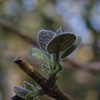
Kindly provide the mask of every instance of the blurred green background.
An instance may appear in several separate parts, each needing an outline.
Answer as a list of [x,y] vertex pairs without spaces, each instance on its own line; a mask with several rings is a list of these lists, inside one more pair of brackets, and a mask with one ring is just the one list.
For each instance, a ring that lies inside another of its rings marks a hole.
[[[0,0],[0,23],[2,22],[6,23],[10,23],[15,27],[26,32],[26,34],[32,38],[37,44],[37,35],[39,30],[44,29],[51,30],[55,32],[60,26],[62,27],[63,31],[72,32],[77,36],[82,36],[82,40],[83,39],[81,44],[68,58],[75,61],[85,63],[99,62],[100,60],[100,0]],[[37,70],[43,75],[47,77],[41,70],[42,70],[40,64],[41,66],[42,61],[40,61],[32,57],[32,48],[37,46],[29,42],[24,38],[24,40],[21,36],[17,35],[17,32],[14,32],[8,29],[2,24],[0,24],[0,100],[9,100],[12,95],[13,97],[14,93],[12,87],[15,86],[22,86],[23,79],[30,82],[36,85],[36,83],[30,78],[20,69],[12,61],[15,57],[20,56],[26,60]],[[67,93],[69,95],[75,100],[100,100],[100,73],[95,73],[87,71],[80,69],[68,69],[66,68],[62,75],[63,76],[58,79],[57,83],[60,89]],[[43,96],[42,100],[53,100],[53,99],[46,96]]]

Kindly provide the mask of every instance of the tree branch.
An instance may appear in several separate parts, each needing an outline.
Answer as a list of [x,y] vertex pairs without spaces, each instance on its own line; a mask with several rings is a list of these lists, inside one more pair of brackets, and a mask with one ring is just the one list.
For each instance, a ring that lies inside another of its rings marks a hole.
[[19,29],[10,23],[1,19],[0,20],[0,27],[1,27],[13,32],[21,37],[32,44],[36,46],[38,45],[36,41],[34,40],[32,39],[34,38],[32,38],[27,35],[28,33],[25,32]]
[[18,57],[14,59],[13,62],[14,62],[28,75],[39,84],[42,88],[44,92],[44,94],[46,94],[51,97],[52,97],[57,100],[74,100],[70,98],[67,94],[62,92],[58,87],[56,84],[52,84],[49,80],[46,79],[40,74],[28,63],[20,57]]
[[[62,65],[63,63],[64,68],[69,69],[67,68],[72,69],[80,69],[88,71],[94,73],[99,73],[100,71],[100,62],[86,63],[82,63],[77,61],[71,60],[66,58],[65,60],[64,58]],[[69,67],[68,68],[68,66],[69,66]]]

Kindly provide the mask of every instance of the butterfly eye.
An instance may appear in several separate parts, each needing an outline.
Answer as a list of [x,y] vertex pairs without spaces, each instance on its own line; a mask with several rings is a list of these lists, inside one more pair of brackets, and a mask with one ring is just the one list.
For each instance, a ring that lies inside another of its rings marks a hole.
[[46,46],[48,43],[53,37],[55,33],[51,31],[47,30],[40,30],[38,34],[38,41],[39,45],[43,51],[48,52],[46,50]]

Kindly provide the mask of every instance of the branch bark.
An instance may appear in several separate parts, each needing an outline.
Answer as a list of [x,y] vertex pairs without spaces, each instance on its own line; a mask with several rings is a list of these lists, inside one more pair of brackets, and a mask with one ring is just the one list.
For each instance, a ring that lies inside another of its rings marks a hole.
[[56,84],[52,84],[49,80],[46,79],[40,74],[28,63],[20,57],[18,57],[14,59],[13,62],[15,62],[24,72],[34,80],[38,83],[36,84],[39,84],[42,88],[44,92],[44,94],[46,94],[51,97],[52,97],[57,100],[73,100],[73,99],[69,97],[66,93],[64,93],[60,90]]

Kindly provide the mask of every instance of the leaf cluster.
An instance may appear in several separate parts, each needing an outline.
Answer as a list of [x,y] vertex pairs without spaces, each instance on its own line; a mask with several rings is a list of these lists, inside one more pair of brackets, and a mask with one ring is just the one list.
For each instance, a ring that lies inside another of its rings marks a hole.
[[[38,34],[38,42],[41,49],[41,50],[34,48],[33,48],[32,52],[32,56],[33,56],[39,59],[39,60],[43,60],[47,62],[47,65],[42,65],[43,72],[44,71],[46,71],[49,78],[48,77],[48,81],[49,81],[54,84],[57,79],[61,76],[61,72],[63,71],[63,66],[61,64],[62,59],[63,59],[69,55],[78,47],[81,42],[82,38],[80,36],[76,37],[73,33],[69,32],[62,32],[62,29],[60,28],[55,32],[53,32],[49,30],[40,30]],[[28,100],[40,100],[42,95],[44,94],[41,93],[41,89],[25,81],[23,82],[24,88],[20,87],[16,87],[15,85],[14,90],[17,96],[23,99]],[[49,59],[47,55],[51,56],[50,57]]]
[[[73,33],[69,32],[62,32],[62,30],[60,27],[55,33],[51,31],[47,30],[40,30],[38,34],[38,42],[40,47],[42,51],[39,50],[35,48],[34,47],[32,51],[33,53],[32,55],[37,58],[41,60],[43,60],[47,62],[49,64],[47,65],[43,65],[42,67],[44,72],[45,70],[49,76],[49,78],[53,79],[54,81],[60,76],[61,76],[60,74],[63,70],[63,68],[61,64],[60,63],[62,60],[63,59],[68,56],[78,47],[81,42],[82,38],[80,36],[76,37]],[[50,56],[50,60],[45,54],[45,53]]]
[[28,82],[26,81],[23,82],[24,87],[23,88],[21,87],[15,86],[13,87],[14,91],[16,94],[18,96],[23,99],[28,100],[40,100],[41,96],[40,89],[37,87],[36,87]]

